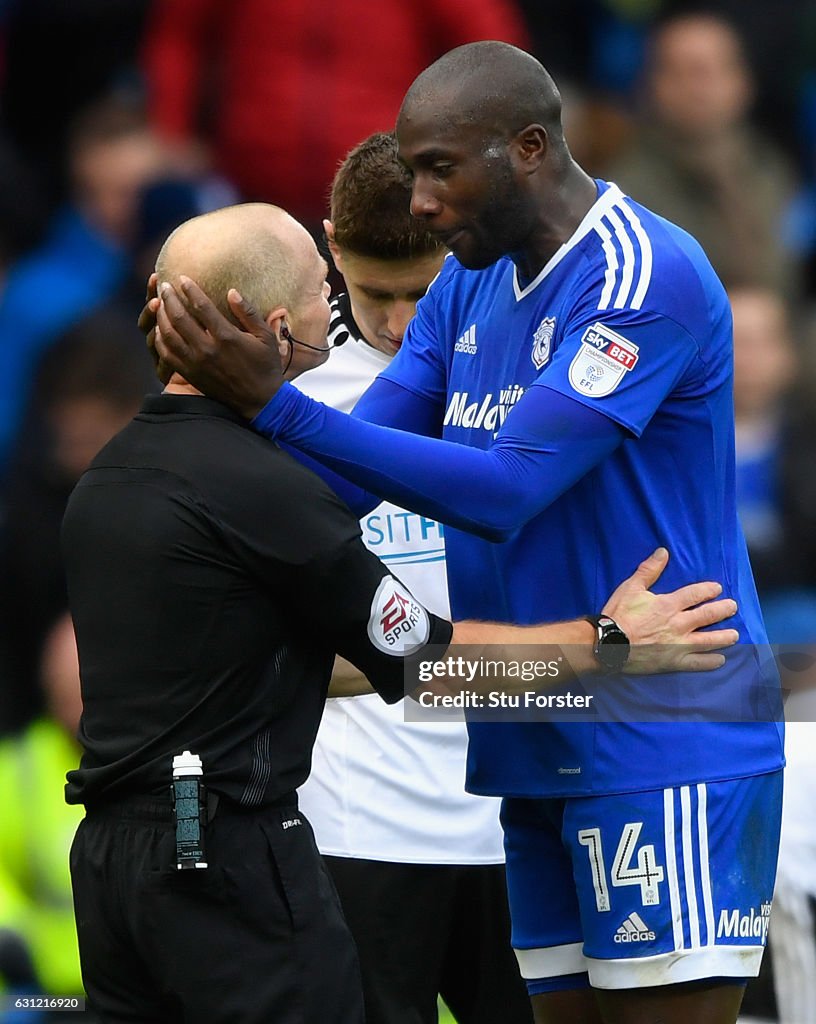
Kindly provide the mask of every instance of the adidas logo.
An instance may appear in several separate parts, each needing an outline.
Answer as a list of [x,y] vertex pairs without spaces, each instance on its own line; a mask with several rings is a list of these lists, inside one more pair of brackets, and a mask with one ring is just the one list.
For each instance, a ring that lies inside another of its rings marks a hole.
[[458,340],[454,347],[454,352],[459,352],[472,355],[477,352],[476,337],[476,324],[470,326]]
[[636,942],[653,941],[656,937],[654,932],[650,930],[637,913],[633,912],[620,926],[614,936],[615,943],[627,943]]

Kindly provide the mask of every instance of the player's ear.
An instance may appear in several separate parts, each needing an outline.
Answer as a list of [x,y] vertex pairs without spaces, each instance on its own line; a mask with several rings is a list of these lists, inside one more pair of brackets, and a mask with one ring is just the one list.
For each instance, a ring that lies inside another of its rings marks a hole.
[[549,148],[549,139],[545,128],[539,124],[531,124],[520,131],[511,142],[511,149],[525,174],[534,173],[543,163]]
[[333,223],[327,219],[323,219],[323,226],[329,249],[336,268],[341,273],[343,273],[342,262],[342,253],[335,240],[335,235]]

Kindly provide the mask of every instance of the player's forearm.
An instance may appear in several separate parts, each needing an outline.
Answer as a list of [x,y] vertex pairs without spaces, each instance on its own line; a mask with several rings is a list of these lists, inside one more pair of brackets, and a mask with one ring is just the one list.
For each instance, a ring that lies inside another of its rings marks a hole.
[[343,657],[337,655],[335,661],[329,687],[328,694],[329,698],[355,696],[374,693],[375,691],[363,673]]
[[454,622],[453,635],[449,651],[461,646],[489,649],[489,656],[494,660],[518,659],[520,649],[533,647],[540,648],[557,648],[575,674],[584,674],[599,671],[599,664],[594,654],[595,628],[586,620],[571,620],[565,622],[527,626],[471,621]]
[[[291,444],[367,490],[411,510],[493,541],[505,540],[583,476],[621,440],[618,427],[596,414],[589,429],[582,423],[573,432],[564,425],[565,415],[556,398],[547,400],[557,410],[547,418],[538,414],[526,434],[523,429],[518,437],[503,432],[491,448],[484,450],[408,432],[410,424],[404,429],[393,429],[351,418],[310,399],[286,385],[253,421],[253,427],[265,436]],[[525,426],[525,420],[514,410],[517,425]],[[547,441],[551,429],[554,442]]]
[[[548,677],[553,686],[570,674],[583,675],[598,671],[599,664],[593,653],[595,630],[587,620],[575,620],[552,624],[529,626],[463,620],[454,624],[450,643],[443,649],[432,647],[427,650],[440,662],[433,678],[443,686],[460,685],[462,680],[456,673],[456,665],[465,657],[469,663],[476,659],[482,659],[490,664],[528,661],[534,649],[537,662],[557,664],[559,669]],[[330,698],[356,696],[376,692],[363,673],[350,662],[337,655],[328,692]],[[495,678],[487,676],[481,682],[487,688],[496,687]],[[411,689],[412,667],[406,673],[406,688]],[[479,682],[470,677],[469,685],[478,686]],[[449,665],[449,674],[444,670]]]

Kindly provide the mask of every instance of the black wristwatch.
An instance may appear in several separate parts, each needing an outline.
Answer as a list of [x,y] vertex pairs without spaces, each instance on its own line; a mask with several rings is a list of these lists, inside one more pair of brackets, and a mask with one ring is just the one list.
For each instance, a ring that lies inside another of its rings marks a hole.
[[630,643],[626,634],[611,617],[604,615],[586,618],[596,628],[596,639],[593,650],[595,656],[605,673],[618,673],[624,668],[628,660],[630,652]]

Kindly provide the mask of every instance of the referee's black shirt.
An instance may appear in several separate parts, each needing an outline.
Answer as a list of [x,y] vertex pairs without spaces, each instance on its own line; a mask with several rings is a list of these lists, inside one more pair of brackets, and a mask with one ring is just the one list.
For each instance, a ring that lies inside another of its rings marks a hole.
[[[173,756],[187,748],[201,756],[210,789],[247,807],[262,806],[292,791],[305,780],[336,650],[358,666],[389,703],[403,696],[403,662],[388,651],[397,632],[387,632],[397,617],[407,631],[405,591],[361,542],[357,520],[325,484],[281,450],[258,437],[229,409],[201,396],[160,395],[147,398],[140,414],[101,451],[72,494],[63,524],[62,541],[80,660],[84,709],[79,734],[84,753],[80,768],[68,774],[67,802],[91,804],[126,793],[167,793]],[[449,624],[423,611],[412,638],[446,646],[452,633]]]

